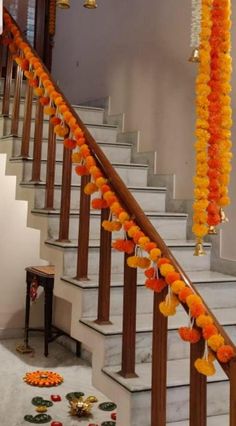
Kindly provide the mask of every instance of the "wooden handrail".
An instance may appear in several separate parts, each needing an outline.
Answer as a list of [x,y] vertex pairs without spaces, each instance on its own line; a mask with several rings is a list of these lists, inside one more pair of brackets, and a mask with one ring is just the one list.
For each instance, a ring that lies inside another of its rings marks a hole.
[[[155,242],[161,251],[163,256],[169,258],[176,271],[180,273],[182,281],[201,297],[196,289],[165,243],[147,217],[103,152],[53,79],[35,51],[30,47],[33,53],[38,59],[42,67],[49,77],[55,89],[59,93],[68,109],[83,132],[87,144],[98,166],[102,171],[123,208],[127,211],[145,235]],[[160,312],[158,308],[159,304],[163,299],[167,292],[166,288],[161,294],[154,293],[153,351],[152,391],[152,426],[164,426],[166,422],[166,394],[164,389],[166,389],[167,345],[168,321]],[[204,426],[206,421],[206,378],[195,371],[194,363],[197,357],[202,355],[204,341],[202,337],[199,343],[191,346],[190,367],[190,407],[192,412],[197,391],[197,403],[200,409],[197,416],[190,415],[190,426]],[[103,290],[99,294],[98,323],[109,323],[110,293],[110,270],[111,262],[110,255],[111,235],[102,229],[101,234],[101,244],[100,257],[104,246],[107,259],[106,269],[100,260],[99,287],[104,286]],[[64,188],[62,192],[61,216],[59,241],[67,241],[69,233],[69,220],[71,176],[71,158],[70,151],[64,149],[63,176]],[[230,380],[231,396],[230,414],[233,420],[229,426],[235,426],[236,412],[236,382],[234,378],[236,370],[234,357],[226,364],[218,361]],[[213,318],[218,331],[223,337],[226,345],[230,345],[236,350],[235,346],[225,331],[202,298],[206,312]],[[123,374],[127,377],[135,373],[132,359],[132,365],[124,368]],[[133,343],[134,321],[131,325],[132,330],[126,342]],[[108,218],[109,209],[103,209],[102,214],[102,220]],[[187,304],[182,303],[184,308],[188,314]],[[131,355],[135,357],[135,348]],[[30,46],[22,35],[22,39]],[[129,365],[126,361],[124,365]]]

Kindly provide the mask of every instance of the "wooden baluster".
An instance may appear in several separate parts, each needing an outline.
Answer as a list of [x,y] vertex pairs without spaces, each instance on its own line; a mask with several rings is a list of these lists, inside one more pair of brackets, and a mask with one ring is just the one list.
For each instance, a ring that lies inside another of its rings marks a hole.
[[130,255],[125,254],[124,259],[124,277],[123,300],[123,321],[122,344],[122,363],[121,370],[119,374],[126,378],[138,377],[135,371],[136,339],[136,317],[137,295],[137,268],[130,268],[127,264],[127,259]]
[[0,78],[2,78],[3,63],[4,61],[4,51],[3,44],[1,42],[1,38],[2,38],[0,35]]
[[2,115],[5,116],[9,116],[10,104],[10,96],[12,80],[13,65],[13,61],[12,56],[8,48],[7,51],[7,58],[6,75],[4,83],[3,101],[2,108]]
[[166,403],[167,381],[167,345],[168,323],[168,319],[159,311],[159,305],[164,299],[167,293],[167,288],[161,293],[154,292],[153,317],[153,332],[152,355],[152,388],[151,411],[151,426],[166,426]]
[[11,135],[16,136],[18,136],[19,118],[20,107],[21,93],[23,74],[23,72],[20,66],[18,64],[17,69],[15,83],[14,97],[13,104],[12,114],[11,131]]
[[49,210],[54,208],[54,189],[55,177],[56,155],[56,135],[54,131],[54,127],[49,121],[48,147],[47,154],[47,160],[46,181],[45,203],[45,209],[49,209]]
[[[98,310],[96,323],[101,324],[110,324],[110,291],[111,269],[111,232],[107,231],[101,226],[100,239],[100,248],[99,271],[99,283],[98,306]],[[102,209],[101,214],[101,225],[104,220],[108,220],[110,212],[108,208],[106,209]]]
[[25,102],[24,115],[22,137],[21,152],[20,156],[24,158],[28,158],[29,156],[30,132],[31,130],[32,106],[33,98],[33,89],[29,84],[27,85]]
[[230,367],[229,369],[230,373],[229,375],[230,385],[230,426],[235,426],[236,424],[236,360],[235,358],[230,361]]
[[195,361],[203,356],[205,346],[205,342],[202,338],[198,343],[192,344],[190,346],[190,408],[190,426],[206,426],[207,418],[207,379],[204,375],[199,373],[196,369],[194,365]]
[[80,205],[79,215],[80,213],[79,222],[79,227],[78,246],[77,265],[77,269],[76,280],[88,280],[88,261],[89,239],[90,213],[90,201],[91,197],[85,194],[84,191],[85,186],[89,183],[91,178],[89,174],[81,177]]
[[69,229],[70,209],[71,187],[72,162],[71,155],[71,150],[64,148],[63,155],[63,159],[62,182],[61,197],[60,218],[59,237],[58,241],[63,242],[61,241],[68,242],[69,240]]
[[36,111],[35,122],[34,145],[33,156],[32,177],[32,181],[35,182],[39,182],[40,180],[41,166],[41,157],[42,145],[43,123],[43,113],[44,115],[43,106],[39,103],[41,102],[37,101]]

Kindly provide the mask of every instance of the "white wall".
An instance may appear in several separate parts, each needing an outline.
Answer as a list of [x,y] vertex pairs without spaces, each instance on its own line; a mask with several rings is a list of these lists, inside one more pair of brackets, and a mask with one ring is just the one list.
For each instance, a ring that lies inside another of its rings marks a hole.
[[[15,200],[15,196],[16,178],[12,176],[5,176],[5,169],[6,155],[0,153],[0,236],[0,291],[1,295],[0,300],[0,336],[14,335],[14,329],[22,328],[24,324],[25,294],[26,287],[25,280],[25,267],[29,266],[43,264],[39,257],[39,231],[26,227],[27,209],[27,202]],[[33,311],[41,310],[36,307]],[[39,316],[37,315],[37,322],[39,322]]]
[[[66,11],[58,10],[56,42],[54,52],[53,65],[54,73],[69,99],[75,103],[91,99],[112,95],[112,113],[126,112],[126,130],[141,130],[141,150],[156,150],[158,154],[158,172],[162,174],[176,173],[176,198],[192,198],[192,178],[194,171],[194,90],[196,66],[186,62],[189,56],[191,4],[190,0],[167,0],[163,1],[153,0],[97,0],[99,7],[95,10],[86,10],[78,0],[71,0],[71,8]],[[223,234],[223,255],[236,258],[234,239],[236,197],[230,192],[234,198],[232,207],[228,212],[231,222]],[[234,160],[235,169],[232,180],[232,190],[236,184],[236,165]],[[235,110],[236,99],[234,86],[233,97]],[[234,24],[233,33],[233,41],[236,37]],[[236,9],[234,15],[236,23]]]

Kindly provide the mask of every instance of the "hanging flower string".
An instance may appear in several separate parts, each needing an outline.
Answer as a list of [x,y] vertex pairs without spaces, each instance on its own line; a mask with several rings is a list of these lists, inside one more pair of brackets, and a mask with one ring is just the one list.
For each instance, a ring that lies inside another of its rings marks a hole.
[[[208,233],[215,233],[215,227],[221,223],[225,217],[222,208],[230,204],[230,199],[228,195],[228,188],[230,177],[232,155],[231,150],[232,145],[231,138],[232,115],[230,94],[231,90],[230,82],[232,69],[231,70],[230,41],[231,13],[230,0],[202,0],[202,14],[200,40],[200,59],[199,72],[196,83],[196,111],[197,115],[196,128],[196,175],[194,179],[195,187],[194,195],[195,199],[193,206],[194,213],[193,218],[193,232],[197,239],[197,245],[201,244],[204,236]],[[204,253],[196,251],[195,255]]]
[[[224,344],[224,340],[213,323],[213,319],[207,314],[201,298],[181,279],[181,275],[177,272],[169,259],[163,256],[156,243],[151,241],[123,207],[97,164],[87,144],[82,130],[61,96],[55,89],[48,75],[42,66],[38,58],[34,56],[28,44],[23,41],[17,28],[8,14],[4,12],[4,21],[8,31],[13,35],[13,39],[9,38],[9,46],[14,58],[24,70],[25,75],[29,80],[29,84],[36,88],[35,93],[39,98],[41,103],[45,105],[44,113],[50,115],[50,121],[54,126],[54,131],[58,136],[63,138],[65,147],[72,150],[72,161],[75,165],[75,170],[78,175],[91,175],[91,181],[86,185],[84,191],[88,196],[98,192],[99,196],[92,199],[92,207],[96,209],[110,208],[110,218],[101,225],[105,230],[110,232],[124,230],[124,239],[119,238],[112,243],[113,248],[126,253],[130,255],[127,260],[128,265],[133,268],[140,268],[145,270],[146,280],[145,284],[147,288],[159,293],[168,285],[168,293],[164,301],[160,303],[159,310],[166,316],[175,315],[177,306],[181,303],[186,304],[189,310],[189,327],[180,329],[179,333],[183,340],[193,343],[198,341],[201,336],[206,340],[208,346],[221,363],[226,363],[235,355],[233,347]],[[209,54],[209,46],[204,35],[209,33],[209,0],[202,0],[205,12],[205,29],[202,33],[202,48],[201,53],[205,60],[201,68],[202,72],[199,77],[198,86],[198,92],[199,120],[197,128],[197,147],[199,154],[199,170],[196,178],[198,182],[196,208],[196,230],[200,239],[207,232],[206,221],[206,209],[208,205],[208,180],[205,176],[207,167],[206,155],[207,143],[209,136],[204,124],[209,115],[205,106],[209,92],[208,82],[209,70],[208,66]],[[213,370],[204,369],[202,360],[195,363],[196,368],[203,374],[210,374]],[[20,58],[16,53],[20,49],[24,54],[24,58]],[[206,109],[206,117],[202,114]],[[206,352],[202,358],[206,360]],[[196,324],[198,330],[194,329]]]

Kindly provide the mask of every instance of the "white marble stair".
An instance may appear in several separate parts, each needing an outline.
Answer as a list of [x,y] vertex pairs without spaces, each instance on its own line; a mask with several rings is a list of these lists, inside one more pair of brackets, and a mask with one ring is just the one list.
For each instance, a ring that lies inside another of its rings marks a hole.
[[[166,196],[166,188],[162,187],[153,187],[145,186],[141,187],[128,185],[128,188],[142,208],[152,212],[165,212]],[[21,182],[21,186],[26,188],[30,188],[34,191],[35,199],[34,206],[38,209],[44,209],[45,191],[45,182],[40,182],[36,184],[28,182],[27,183]],[[80,193],[80,185],[76,184],[71,186],[71,209],[75,209],[79,207]],[[55,183],[54,198],[54,206],[56,210],[60,207],[61,197],[61,185]]]
[[[194,241],[178,240],[166,240],[166,244],[170,247],[174,256],[186,271],[198,271],[210,269],[210,244],[206,243],[205,245],[206,255],[200,258],[193,256],[193,252],[195,245]],[[78,245],[77,240],[66,243],[53,240],[48,240],[44,242],[50,247],[48,248],[61,250],[63,254],[63,274],[69,276],[75,276],[76,270],[77,249]],[[89,270],[92,275],[98,272],[99,250],[100,245],[97,239],[93,241],[90,241],[89,250]],[[123,254],[113,250],[112,255],[112,273],[122,273],[123,269]]]
[[[109,159],[112,162],[129,163],[131,160],[131,149],[132,145],[127,143],[120,143],[116,142],[111,143],[107,142],[100,142],[99,144],[101,148],[105,154]],[[19,137],[6,136],[5,139],[10,140],[8,139],[13,139],[13,152],[12,154],[13,158],[20,156],[21,142],[21,138]],[[57,160],[62,161],[63,157],[63,149],[64,147],[62,139],[57,139],[56,146],[56,152]],[[46,160],[47,158],[48,140],[43,138],[42,145],[42,160]],[[33,156],[33,150],[34,140],[32,137],[30,141],[29,152],[29,157],[32,158]]]
[[[186,239],[186,226],[187,216],[186,214],[170,213],[163,212],[159,213],[145,211],[146,215],[162,237],[165,239]],[[46,216],[48,220],[48,238],[53,239],[57,239],[59,232],[59,210],[45,210],[33,209],[31,213]],[[90,218],[90,239],[99,239],[100,235],[100,212],[91,209]],[[70,218],[69,239],[76,239],[78,235],[78,223],[80,215],[78,210],[71,210],[70,214]],[[114,238],[123,238],[123,231],[114,233]]]
[[[117,138],[118,129],[116,126],[105,124],[98,124],[84,123],[96,141],[111,142],[116,142]],[[11,133],[11,118],[5,117],[3,125],[3,136],[9,136]],[[48,138],[48,129],[49,125],[48,120],[44,119],[43,126],[43,138]],[[19,118],[19,128],[18,135],[21,136],[22,134],[23,122],[23,118]],[[31,124],[31,131],[30,136],[34,138],[34,119],[32,119]]]
[[[147,177],[148,167],[147,165],[130,163],[112,163],[115,169],[119,175],[127,185],[134,186],[147,186]],[[31,180],[32,172],[32,160],[28,159],[12,158],[11,161],[14,162],[22,162],[24,167],[23,166],[23,171],[22,182],[28,182]],[[62,167],[63,165],[62,161],[56,160],[55,183],[61,183],[62,177]],[[46,161],[42,159],[41,164],[41,178],[44,182],[46,178]],[[80,177],[74,171],[74,167],[73,165],[72,176],[72,184],[76,184],[80,183]]]
[[[150,425],[150,414],[151,366],[150,362],[136,365],[137,378],[130,379],[126,379],[117,374],[120,370],[120,366],[106,367],[103,370],[104,374],[112,380],[118,383],[127,391],[133,395],[132,425]],[[189,359],[181,359],[168,361],[168,376],[167,381],[168,385],[167,392],[167,422],[174,422],[187,420],[189,416],[189,391],[188,387],[189,381]],[[208,409],[208,416],[228,415],[228,405],[229,387],[227,379],[221,367],[217,367],[217,373],[208,379],[207,393]]]
[[[208,416],[207,421],[207,426],[225,426],[229,424],[229,416],[227,415],[220,415],[216,416]],[[167,424],[167,426],[189,426],[189,421],[182,421],[178,422],[172,422]]]
[[[78,114],[82,121],[88,124],[103,124],[104,120],[104,109],[102,108],[93,107],[89,107],[77,105],[72,105],[72,106],[77,114]],[[24,113],[25,103],[24,99],[21,99],[20,103],[20,107],[19,114],[22,119],[24,117]],[[36,102],[34,99],[32,106],[32,116],[33,120],[35,118],[36,106]],[[10,102],[10,109],[9,111],[10,115],[12,114],[14,97],[11,97]],[[44,119],[47,121],[50,117],[46,115],[45,114]],[[0,109],[2,105],[2,99],[0,96]]]

